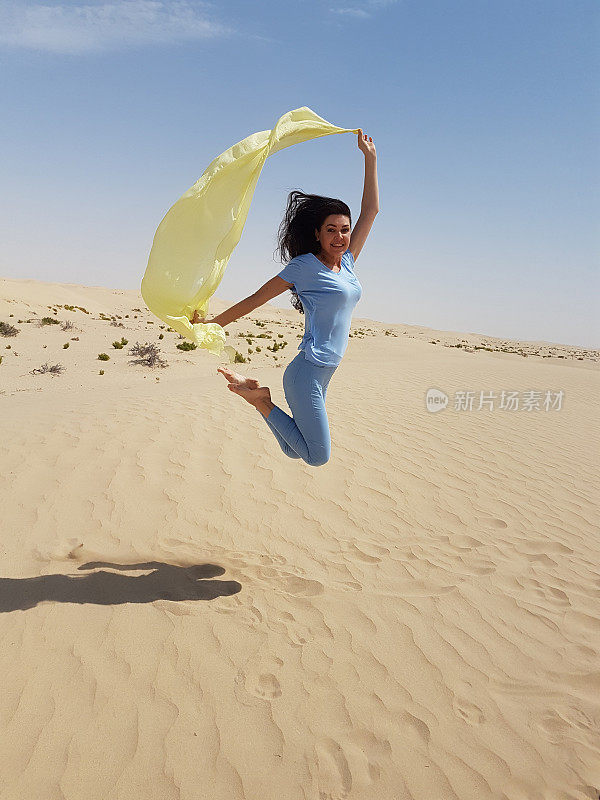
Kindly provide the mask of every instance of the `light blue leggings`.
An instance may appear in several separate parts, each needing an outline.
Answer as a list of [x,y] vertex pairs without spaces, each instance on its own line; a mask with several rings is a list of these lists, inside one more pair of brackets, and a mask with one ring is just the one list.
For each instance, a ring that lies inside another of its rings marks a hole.
[[307,360],[302,350],[298,354],[286,367],[283,377],[283,387],[286,400],[293,414],[293,419],[276,405],[264,419],[278,441],[283,452],[291,458],[301,458],[310,466],[322,466],[329,460],[331,452],[331,440],[325,402],[328,384],[338,366],[318,366]]

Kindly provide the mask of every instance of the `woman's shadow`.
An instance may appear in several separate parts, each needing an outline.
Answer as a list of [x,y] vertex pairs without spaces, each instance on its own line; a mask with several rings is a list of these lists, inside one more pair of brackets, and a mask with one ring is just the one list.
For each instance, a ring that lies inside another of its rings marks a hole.
[[[241,591],[241,584],[236,581],[208,580],[225,572],[225,568],[212,564],[203,564],[182,567],[160,562],[151,562],[131,564],[116,564],[105,562],[90,562],[79,566],[79,570],[99,570],[82,575],[52,574],[28,578],[0,578],[0,612],[30,609],[43,601],[113,605],[128,603],[146,603],[161,599],[174,601],[195,600],[211,600],[221,596],[229,596]],[[142,575],[124,575],[119,572],[136,570],[152,571]]]

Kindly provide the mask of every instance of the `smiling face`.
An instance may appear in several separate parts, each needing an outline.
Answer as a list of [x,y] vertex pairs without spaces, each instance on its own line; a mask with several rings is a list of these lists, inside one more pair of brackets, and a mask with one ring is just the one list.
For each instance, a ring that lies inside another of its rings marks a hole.
[[320,230],[315,229],[315,235],[318,239],[321,246],[321,252],[324,257],[331,261],[336,261],[339,263],[342,254],[349,248],[351,231],[350,228],[350,220],[348,216],[341,214],[336,214],[327,216]]

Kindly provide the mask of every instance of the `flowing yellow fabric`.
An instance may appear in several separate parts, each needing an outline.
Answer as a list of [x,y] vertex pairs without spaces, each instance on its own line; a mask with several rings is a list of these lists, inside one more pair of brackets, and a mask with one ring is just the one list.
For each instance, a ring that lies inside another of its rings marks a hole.
[[260,172],[268,156],[289,146],[322,136],[348,132],[358,133],[360,129],[344,129],[331,124],[305,106],[283,114],[273,129],[254,133],[231,147],[213,160],[196,183],[170,208],[157,229],[141,286],[141,293],[150,311],[175,330],[216,355],[226,352],[230,363],[234,362],[235,348],[226,345],[225,330],[216,323],[190,323],[196,308],[202,318],[208,316],[208,303],[221,281],[230,256],[240,239]]

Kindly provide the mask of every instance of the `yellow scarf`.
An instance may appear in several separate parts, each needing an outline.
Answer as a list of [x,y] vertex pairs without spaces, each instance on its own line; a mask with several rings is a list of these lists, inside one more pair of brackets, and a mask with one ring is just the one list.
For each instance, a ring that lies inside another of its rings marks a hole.
[[209,301],[220,283],[231,255],[240,239],[260,172],[269,155],[292,145],[326,135],[349,132],[358,133],[360,129],[344,129],[331,124],[305,106],[283,114],[272,130],[257,132],[235,144],[212,161],[200,178],[167,212],[156,232],[141,286],[141,293],[150,311],[175,330],[216,355],[227,352],[231,364],[234,360],[236,349],[226,345],[225,330],[216,323],[190,323],[196,308],[202,318],[207,316]]

